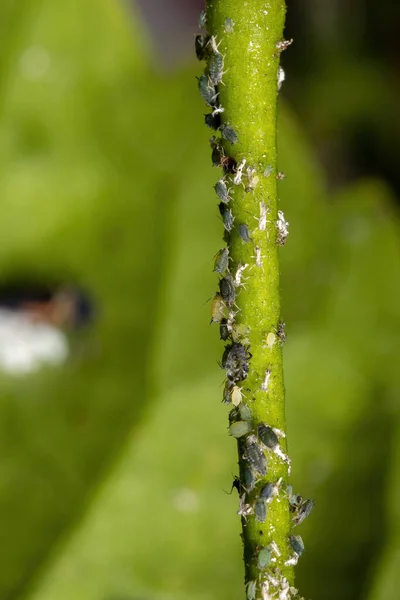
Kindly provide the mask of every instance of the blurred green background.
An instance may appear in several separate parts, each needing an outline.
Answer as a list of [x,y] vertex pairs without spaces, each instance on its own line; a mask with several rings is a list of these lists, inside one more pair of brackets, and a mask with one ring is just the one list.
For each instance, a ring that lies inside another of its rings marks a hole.
[[[0,14],[0,289],[12,281],[61,282],[78,284],[88,292],[95,305],[94,325],[69,333],[70,357],[63,365],[20,376],[0,371],[0,600],[235,600],[243,597],[240,528],[235,494],[227,495],[236,467],[235,446],[226,434],[226,408],[220,403],[223,378],[216,363],[222,353],[217,329],[209,326],[209,298],[217,285],[211,259],[220,246],[222,232],[212,186],[218,175],[211,167],[204,111],[194,77],[201,71],[190,50],[200,2],[157,1],[123,5],[114,0],[2,0]],[[299,529],[307,547],[297,570],[297,583],[303,595],[314,600],[399,600],[400,594],[400,431],[398,350],[400,330],[399,173],[398,54],[393,36],[400,10],[383,0],[379,7],[366,0],[327,3],[299,0],[289,7],[287,35],[296,42],[282,57],[287,76],[279,106],[279,165],[288,178],[280,183],[280,202],[290,223],[290,236],[281,253],[283,314],[289,337],[284,349],[289,437],[295,491],[315,500],[315,511]]]

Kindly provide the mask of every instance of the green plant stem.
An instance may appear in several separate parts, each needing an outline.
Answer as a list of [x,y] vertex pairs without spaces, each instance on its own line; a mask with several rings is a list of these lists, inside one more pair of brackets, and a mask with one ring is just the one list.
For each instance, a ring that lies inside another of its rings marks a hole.
[[[278,335],[280,318],[279,263],[277,233],[278,204],[276,158],[276,126],[277,78],[279,63],[279,52],[276,45],[282,40],[285,14],[284,0],[208,0],[207,5],[207,32],[215,37],[219,51],[224,57],[224,76],[218,87],[218,104],[223,105],[222,122],[234,128],[240,140],[234,146],[223,140],[225,154],[236,159],[238,164],[245,158],[243,185],[231,185],[229,206],[235,219],[235,226],[228,236],[228,245],[232,261],[229,268],[234,277],[239,265],[249,265],[243,272],[244,286],[237,287],[235,323],[246,327],[251,356],[248,376],[242,383],[243,401],[251,410],[253,432],[261,422],[285,432],[285,412],[282,355],[282,342]],[[245,583],[256,581],[256,598],[263,598],[262,586],[265,580],[270,594],[281,591],[283,578],[293,585],[293,567],[284,564],[292,554],[288,540],[291,530],[289,503],[286,491],[288,479],[288,464],[272,451],[264,450],[268,463],[268,473],[244,499],[253,508],[262,486],[269,482],[281,481],[278,495],[267,507],[266,523],[257,522],[254,513],[242,518],[245,571]],[[258,550],[272,543],[278,548],[278,553],[272,552],[272,560],[265,570],[258,568]],[[242,482],[247,464],[243,457],[245,442],[242,437],[238,442],[240,478]],[[245,244],[239,234],[237,226],[245,222],[250,232],[251,241]],[[260,203],[264,203],[267,210],[266,230],[260,227]],[[262,387],[267,368],[271,373],[266,392]],[[280,438],[280,448],[286,454],[286,438]],[[227,17],[233,20],[233,28],[227,33]],[[246,172],[248,167],[255,170],[253,174]],[[255,188],[245,192],[246,186]]]

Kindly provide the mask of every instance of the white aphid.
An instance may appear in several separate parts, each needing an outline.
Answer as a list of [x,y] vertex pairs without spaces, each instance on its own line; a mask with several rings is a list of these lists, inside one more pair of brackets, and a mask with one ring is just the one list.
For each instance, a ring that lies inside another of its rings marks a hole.
[[271,375],[271,370],[267,369],[266,369],[265,373],[265,377],[264,380],[261,385],[261,389],[266,392],[268,391],[269,382]]
[[271,550],[275,553],[277,557],[279,557],[281,556],[281,552],[280,552],[278,547],[275,541],[271,541],[270,546]]
[[260,217],[258,221],[258,227],[260,231],[264,231],[266,230],[267,220],[267,209],[265,204],[262,200],[259,204],[260,208]]
[[264,267],[263,266],[261,250],[261,248],[257,246],[255,248],[255,252],[256,266],[260,268]]
[[236,271],[235,276],[234,282],[236,287],[240,286],[241,285],[241,281],[242,275],[244,271],[249,265],[247,263],[243,265],[239,265]]
[[277,230],[278,230],[277,237],[277,241],[278,245],[283,246],[285,243],[289,232],[288,230],[289,224],[285,219],[283,211],[278,211],[278,218],[276,222]]
[[245,518],[254,512],[253,507],[249,504],[245,502],[245,498],[246,496],[244,493],[240,498],[240,504],[239,509],[236,513],[240,516],[242,516]]
[[243,170],[245,166],[246,162],[246,158],[243,158],[242,160],[237,167],[236,172],[236,173],[233,179],[233,183],[236,185],[240,185],[242,181]]
[[278,91],[281,89],[282,85],[285,80],[285,73],[282,67],[280,65],[278,68],[277,77]]

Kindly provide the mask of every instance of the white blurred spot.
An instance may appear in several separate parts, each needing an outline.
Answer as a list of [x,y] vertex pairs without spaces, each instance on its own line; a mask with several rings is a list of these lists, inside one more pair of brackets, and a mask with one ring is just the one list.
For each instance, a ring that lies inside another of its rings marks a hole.
[[181,488],[175,492],[173,499],[173,505],[175,509],[181,512],[186,512],[190,513],[193,512],[197,512],[199,508],[199,503],[198,494],[192,490],[188,488]]
[[67,359],[69,352],[67,338],[62,332],[52,325],[34,322],[28,314],[24,312],[0,309],[0,370],[12,375],[23,375],[34,372],[44,365],[56,366],[61,364]]
[[280,65],[278,68],[277,77],[278,87],[278,91],[281,89],[282,85],[285,80],[285,73],[282,67]]
[[37,80],[43,77],[49,69],[51,61],[49,53],[41,46],[31,46],[25,50],[20,58],[19,63],[21,74],[28,79],[33,80]]

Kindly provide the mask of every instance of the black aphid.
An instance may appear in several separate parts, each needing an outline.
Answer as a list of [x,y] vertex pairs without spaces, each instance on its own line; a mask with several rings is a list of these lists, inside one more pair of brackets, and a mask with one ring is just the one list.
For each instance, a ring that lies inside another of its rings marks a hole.
[[244,469],[243,474],[243,482],[242,484],[244,489],[249,493],[254,489],[256,482],[254,475],[252,471],[247,465]]
[[282,344],[285,343],[286,339],[285,328],[285,323],[282,321],[280,321],[278,327],[277,334]]
[[235,300],[235,286],[232,278],[229,274],[223,278],[219,281],[219,285],[220,293],[226,305],[230,307],[234,304]]
[[230,201],[229,191],[226,184],[225,180],[221,177],[215,185],[214,188],[218,196],[222,202],[227,203]]
[[232,174],[236,173],[237,167],[237,162],[234,158],[227,156],[223,155],[221,158],[220,165],[222,168],[225,174]]
[[268,483],[261,489],[260,494],[260,498],[262,498],[266,503],[270,503],[273,499],[276,493],[276,487],[273,483]]
[[294,552],[300,557],[304,550],[304,544],[302,539],[301,536],[299,536],[291,535],[289,539],[290,544]]
[[239,343],[233,343],[226,346],[222,359],[222,366],[226,371],[227,379],[236,383],[243,380],[247,377],[249,369],[249,355],[245,347]]
[[257,428],[258,437],[263,444],[267,447],[273,450],[279,445],[278,437],[271,427],[268,426],[263,423],[260,423]]
[[220,129],[223,137],[225,139],[233,145],[237,143],[238,141],[238,136],[235,130],[231,126],[227,125],[221,125]]
[[208,63],[208,68],[207,66],[208,75],[210,79],[214,85],[218,85],[222,80],[223,75],[224,59],[221,53],[215,52],[211,54]]
[[261,498],[258,498],[255,504],[255,512],[256,520],[260,522],[264,523],[266,519],[266,505],[265,501]]
[[205,115],[205,123],[209,128],[214,130],[218,130],[221,124],[221,114],[219,113],[213,114],[215,113],[210,113]]
[[225,203],[221,202],[219,205],[219,210],[222,217],[223,222],[225,230],[229,232],[232,231],[234,222],[234,217],[230,208],[227,207]]
[[246,440],[245,448],[244,450],[243,457],[248,463],[251,469],[262,477],[266,475],[267,471],[267,463],[266,458],[264,454],[258,444],[255,435],[250,435]]
[[217,254],[215,258],[214,267],[213,271],[217,272],[221,274],[225,272],[226,271],[228,267],[229,257],[229,252],[228,248],[225,247],[220,250]]
[[243,242],[248,243],[251,241],[249,230],[246,224],[245,223],[241,223],[238,227],[238,231],[240,236],[243,241]]
[[300,505],[296,512],[295,510],[295,515],[293,518],[295,525],[298,525],[304,521],[305,519],[310,513],[314,505],[314,503],[312,499],[308,499]]
[[226,341],[229,339],[230,335],[230,333],[228,325],[228,320],[226,319],[222,319],[220,323],[220,338],[221,340]]
[[216,104],[218,93],[215,87],[211,81],[205,73],[203,73],[198,80],[198,86],[202,97],[206,104],[210,106],[214,106]]

